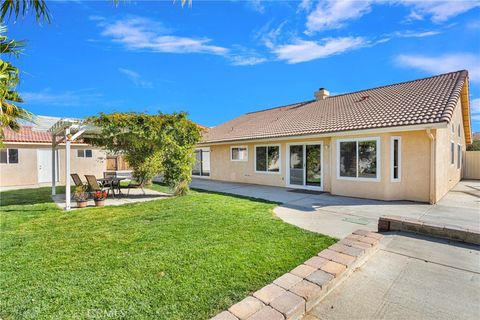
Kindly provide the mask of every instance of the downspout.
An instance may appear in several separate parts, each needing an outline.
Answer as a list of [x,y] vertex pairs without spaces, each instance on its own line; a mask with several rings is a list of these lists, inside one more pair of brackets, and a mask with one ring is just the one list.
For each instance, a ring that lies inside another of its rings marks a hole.
[[435,157],[436,159],[435,148],[435,136],[432,132],[431,129],[426,129],[426,132],[428,137],[430,141],[430,204],[434,204],[436,201],[436,164]]

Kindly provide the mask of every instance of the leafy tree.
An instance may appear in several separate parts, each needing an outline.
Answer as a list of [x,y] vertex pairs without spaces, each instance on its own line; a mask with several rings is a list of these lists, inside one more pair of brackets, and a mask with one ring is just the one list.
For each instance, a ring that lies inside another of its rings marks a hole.
[[[0,112],[0,142],[3,137],[3,128],[9,128],[16,131],[19,130],[20,126],[17,120],[32,120],[32,114],[20,107],[16,103],[24,102],[20,96],[16,91],[16,87],[19,81],[19,70],[9,62],[0,59],[0,101],[1,105]],[[3,26],[0,26],[0,53],[3,55],[8,54],[16,56],[20,53],[24,45],[24,42],[12,40],[6,36],[7,28]]]
[[186,113],[162,114],[151,115],[131,112],[133,113],[123,113],[101,114],[95,117],[90,117],[87,121],[101,129],[101,134],[87,139],[86,142],[102,147],[117,154],[122,154],[133,170],[134,178],[141,183],[149,183],[157,174],[163,174],[164,182],[179,195],[184,195],[188,190],[188,185],[191,179],[191,172],[194,162],[193,152],[196,144],[200,138],[201,129],[194,123],[187,119]]
[[480,151],[480,140],[478,139],[474,140],[473,140],[472,144],[467,145],[467,151]]

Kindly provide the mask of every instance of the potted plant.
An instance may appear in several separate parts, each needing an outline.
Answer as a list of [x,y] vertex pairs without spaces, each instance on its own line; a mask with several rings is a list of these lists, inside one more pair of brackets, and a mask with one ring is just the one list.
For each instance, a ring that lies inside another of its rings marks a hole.
[[93,195],[93,196],[95,203],[96,206],[104,206],[104,201],[107,197],[107,191],[95,191]]
[[84,186],[77,186],[75,189],[74,195],[74,199],[76,200],[78,209],[79,208],[84,208],[87,206],[88,192],[87,193]]

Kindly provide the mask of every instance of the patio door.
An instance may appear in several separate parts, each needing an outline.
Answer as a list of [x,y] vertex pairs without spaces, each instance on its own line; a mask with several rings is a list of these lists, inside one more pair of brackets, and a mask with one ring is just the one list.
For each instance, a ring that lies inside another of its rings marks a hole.
[[[37,161],[38,179],[38,183],[43,183],[52,182],[52,151],[49,149],[37,149]],[[56,180],[57,182],[59,177],[58,166],[59,161],[58,154],[58,150],[56,150]]]
[[195,157],[195,163],[192,170],[192,175],[196,176],[205,177],[209,177],[210,175],[210,152],[209,148],[203,148],[201,149],[196,149],[194,153]]
[[292,144],[287,146],[287,155],[288,163],[287,167],[288,173],[288,185],[291,187],[311,189],[321,190],[323,189],[322,174],[322,143],[311,143],[307,144]]

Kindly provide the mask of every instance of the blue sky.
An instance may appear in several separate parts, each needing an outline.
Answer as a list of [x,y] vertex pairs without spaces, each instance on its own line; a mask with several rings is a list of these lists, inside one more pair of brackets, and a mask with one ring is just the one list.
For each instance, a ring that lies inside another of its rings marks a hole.
[[115,7],[112,1],[68,1],[48,2],[53,18],[52,24],[37,24],[31,15],[22,20],[7,22],[11,38],[28,40],[24,54],[14,62],[22,69],[20,90],[25,100],[25,107],[36,114],[58,116],[83,117],[101,112],[126,111],[166,112],[186,111],[194,121],[211,127],[247,112],[311,99],[315,90],[322,86],[336,94],[419,78],[465,68],[470,70],[473,128],[480,132],[480,1],[421,2],[397,1],[324,1],[320,3],[311,1],[284,2],[274,1],[237,1],[209,2],[194,0],[192,7],[182,7],[171,2],[126,1]]

